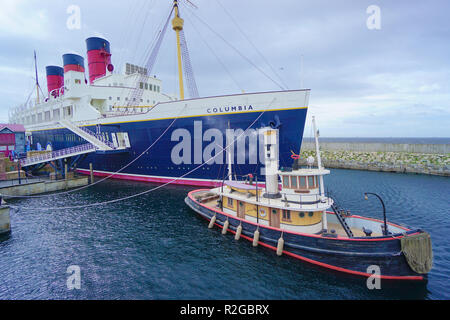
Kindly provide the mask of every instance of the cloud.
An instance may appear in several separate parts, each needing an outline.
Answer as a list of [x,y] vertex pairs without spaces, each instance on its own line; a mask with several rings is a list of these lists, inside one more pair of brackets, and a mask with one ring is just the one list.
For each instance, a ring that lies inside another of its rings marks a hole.
[[[428,135],[449,136],[448,128],[450,104],[450,63],[448,59],[450,30],[448,19],[449,2],[437,0],[431,7],[427,2],[411,5],[407,0],[381,1],[381,30],[368,30],[366,26],[367,8],[373,0],[307,1],[268,1],[219,0],[226,11],[215,1],[196,0],[197,10],[181,4],[180,9],[185,22],[185,33],[199,92],[204,96],[257,91],[277,90],[278,86],[262,73],[279,82],[278,75],[290,89],[300,88],[300,83],[312,89],[308,114],[308,130],[311,115],[315,114],[323,136],[341,136]],[[39,72],[43,81],[45,64],[61,65],[61,54],[73,51],[86,55],[85,39],[90,36],[101,35],[111,41],[112,61],[117,71],[121,71],[125,62],[144,64],[155,35],[167,17],[171,5],[155,0],[135,0],[131,2],[117,2],[79,0],[75,3],[81,8],[81,30],[66,29],[67,8],[73,1],[44,2],[17,0],[3,0],[4,5],[0,14],[0,78],[4,103],[0,112],[7,113],[7,106],[27,97],[34,84],[29,73],[33,73],[32,52],[37,48]],[[163,79],[164,92],[178,92],[175,37],[170,25],[152,73]],[[211,31],[209,26],[256,66],[256,68]],[[209,27],[193,16],[198,15]],[[219,63],[214,54],[221,58]]]
[[36,9],[29,1],[19,0],[2,0],[0,15],[0,32],[8,34],[10,36],[15,36],[39,39],[46,39],[49,34],[48,23],[49,25],[49,19],[45,9]]

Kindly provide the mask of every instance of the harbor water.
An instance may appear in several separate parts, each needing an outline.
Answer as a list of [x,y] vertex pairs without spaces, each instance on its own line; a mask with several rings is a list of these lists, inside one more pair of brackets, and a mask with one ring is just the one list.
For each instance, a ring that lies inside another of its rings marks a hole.
[[[380,290],[369,290],[366,285],[366,279],[333,272],[285,256],[279,257],[274,252],[262,247],[255,248],[246,240],[235,241],[231,234],[224,235],[217,229],[208,229],[206,222],[184,204],[186,193],[195,188],[179,186],[168,186],[145,195],[113,204],[62,210],[45,210],[49,207],[83,205],[111,200],[144,191],[155,186],[147,183],[108,180],[83,190],[63,195],[8,201],[13,205],[31,209],[11,212],[11,234],[0,239],[0,299],[450,299],[449,272],[450,259],[449,222],[450,217],[448,197],[450,190],[450,179],[446,177],[333,169],[325,181],[327,188],[332,191],[342,206],[356,214],[382,219],[382,206],[375,197],[364,200],[363,192],[377,192],[385,201],[389,221],[422,228],[431,234],[434,254],[434,265],[426,283],[419,283],[382,281]],[[66,283],[69,276],[67,268],[74,265],[79,266],[81,273],[81,288],[69,290]]]

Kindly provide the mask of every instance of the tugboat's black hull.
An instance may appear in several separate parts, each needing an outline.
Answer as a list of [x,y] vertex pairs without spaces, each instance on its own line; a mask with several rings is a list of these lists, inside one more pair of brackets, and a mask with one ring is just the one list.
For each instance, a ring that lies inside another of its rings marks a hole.
[[[348,239],[325,237],[314,235],[296,233],[265,226],[259,224],[259,240],[258,244],[276,251],[278,240],[282,235],[284,240],[283,253],[294,258],[340,272],[367,277],[372,276],[368,267],[374,265],[380,268],[380,278],[396,280],[412,280],[421,281],[426,280],[426,275],[416,273],[410,268],[402,251],[400,239],[403,235],[391,237],[357,238]],[[197,190],[189,193],[185,200],[186,204],[209,222],[215,214],[216,218],[215,225],[222,228],[227,218],[229,222],[228,230],[232,233],[236,233],[237,227],[242,224],[241,238],[251,241],[258,226],[251,222],[237,218],[214,208],[208,207],[195,200],[192,194],[201,190]],[[406,234],[415,234],[422,231],[416,230],[409,230]]]

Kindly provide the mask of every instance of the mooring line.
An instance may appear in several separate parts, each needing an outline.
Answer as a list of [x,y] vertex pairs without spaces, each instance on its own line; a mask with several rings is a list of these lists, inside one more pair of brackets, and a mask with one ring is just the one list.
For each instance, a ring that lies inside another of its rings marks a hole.
[[62,192],[50,194],[30,196],[20,196],[4,194],[0,194],[2,197],[15,198],[38,198],[54,196],[71,193],[84,189],[88,188],[99,183],[104,181],[119,173],[128,167],[136,161],[152,148],[165,134],[173,125],[180,117],[183,111],[187,107],[187,103],[179,114],[164,131],[154,142],[137,157],[131,161],[126,165],[117,171],[99,180],[85,186],[70,190]]
[[[208,161],[201,164],[183,175],[163,184],[156,187],[136,194],[121,198],[107,201],[94,203],[90,204],[73,206],[59,207],[22,207],[18,206],[10,205],[9,206],[15,209],[32,210],[62,210],[77,209],[96,206],[109,204],[127,200],[139,196],[144,195],[157,190],[171,184],[188,175],[196,171],[208,163],[212,159],[211,157]],[[275,97],[267,108],[261,112],[261,114],[240,134],[229,144],[214,156],[214,158],[220,155],[227,149],[231,146],[244,135],[247,130],[251,128],[272,105],[276,99]]]

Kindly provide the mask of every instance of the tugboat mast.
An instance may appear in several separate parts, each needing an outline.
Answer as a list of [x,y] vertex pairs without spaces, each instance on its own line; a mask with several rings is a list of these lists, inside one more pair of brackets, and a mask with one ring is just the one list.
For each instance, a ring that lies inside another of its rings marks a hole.
[[[319,170],[323,169],[321,161],[320,151],[318,138],[319,136],[319,132],[316,127],[315,116],[312,116],[312,121],[315,139],[316,154],[317,160],[317,165]],[[319,175],[319,192],[321,200],[324,199],[324,189],[323,174]],[[326,210],[324,210],[322,216],[322,221],[323,231],[327,231],[328,227]]]
[[177,43],[178,67],[179,78],[180,94],[180,100],[184,100],[184,87],[183,85],[182,66],[181,48],[180,41],[180,32],[183,28],[184,21],[179,15],[178,1],[174,0],[173,2],[174,12],[175,17],[173,18],[172,23],[173,29],[176,33]]

